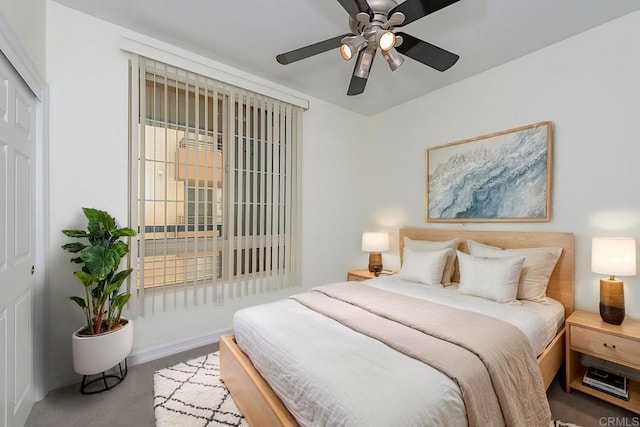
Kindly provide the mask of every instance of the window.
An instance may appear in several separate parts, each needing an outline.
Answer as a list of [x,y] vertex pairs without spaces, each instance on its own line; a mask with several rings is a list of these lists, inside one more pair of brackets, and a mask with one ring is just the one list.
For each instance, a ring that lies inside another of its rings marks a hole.
[[138,63],[137,82],[132,87],[132,111],[137,111],[137,123],[133,123],[131,185],[137,201],[134,211],[138,222],[137,269],[136,280],[139,296],[151,290],[160,290],[166,294],[211,288],[218,304],[226,294],[241,295],[289,286],[298,281],[298,249],[299,151],[298,147],[302,110],[298,107],[212,80],[203,76],[140,57]]
[[[221,228],[222,209],[221,211],[222,202],[221,198],[222,192],[211,189],[192,187],[187,187],[186,198],[186,224],[190,225],[194,225],[198,224],[202,226],[202,229],[213,230],[214,228],[220,232]],[[214,208],[220,208],[214,217]],[[214,204],[214,198],[218,199]]]

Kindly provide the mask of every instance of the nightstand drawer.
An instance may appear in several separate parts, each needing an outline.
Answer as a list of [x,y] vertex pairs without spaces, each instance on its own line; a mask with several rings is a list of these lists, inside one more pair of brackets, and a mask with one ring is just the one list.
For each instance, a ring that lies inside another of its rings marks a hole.
[[616,361],[632,365],[637,368],[640,368],[640,342],[633,340],[572,325],[571,326],[570,334],[571,340],[571,347],[587,350],[597,356]]

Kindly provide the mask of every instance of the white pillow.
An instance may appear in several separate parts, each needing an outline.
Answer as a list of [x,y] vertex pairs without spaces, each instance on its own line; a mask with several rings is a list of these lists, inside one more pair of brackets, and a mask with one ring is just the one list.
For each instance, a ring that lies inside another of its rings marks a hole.
[[408,248],[404,248],[403,264],[397,276],[403,280],[442,287],[440,282],[442,277],[443,270],[447,259],[450,255],[451,249],[446,249],[438,251],[429,252],[425,251],[418,251]]
[[476,296],[497,301],[503,303],[520,304],[516,298],[518,287],[518,283],[525,257],[491,258],[485,258],[477,257],[458,251],[457,255],[458,259],[460,275],[460,281],[458,289],[458,293],[468,295]]
[[509,249],[503,249],[478,243],[472,240],[468,240],[469,251],[471,255],[485,257],[503,257],[524,256],[525,258],[520,279],[519,279],[517,299],[522,300],[527,300],[547,304],[546,297],[546,291],[550,277],[562,252],[562,248],[550,247]]
[[404,247],[420,251],[439,251],[445,249],[452,249],[449,256],[446,261],[440,283],[445,286],[451,285],[451,279],[454,273],[456,253],[460,239],[456,238],[448,241],[440,242],[436,242],[420,240],[414,240],[404,236]]

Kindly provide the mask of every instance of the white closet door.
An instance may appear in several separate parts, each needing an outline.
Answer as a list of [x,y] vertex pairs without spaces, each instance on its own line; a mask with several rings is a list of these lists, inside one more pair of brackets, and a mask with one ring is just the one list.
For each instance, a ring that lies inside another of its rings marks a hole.
[[34,290],[35,284],[33,268],[35,257],[35,146],[36,140],[35,127],[36,98],[4,56],[0,52],[0,426],[23,426],[34,403],[34,355]]

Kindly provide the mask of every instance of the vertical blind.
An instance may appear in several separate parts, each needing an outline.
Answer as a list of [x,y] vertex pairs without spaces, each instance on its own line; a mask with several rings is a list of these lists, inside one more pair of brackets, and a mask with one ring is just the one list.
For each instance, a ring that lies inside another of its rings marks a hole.
[[138,308],[143,314],[145,307],[164,310],[170,305],[209,302],[222,304],[225,298],[239,297],[288,287],[298,283],[299,248],[300,150],[302,108],[292,105],[143,57],[136,57],[131,65],[131,183],[132,221],[138,225],[138,243],[131,251],[138,263],[133,280],[137,284]]

